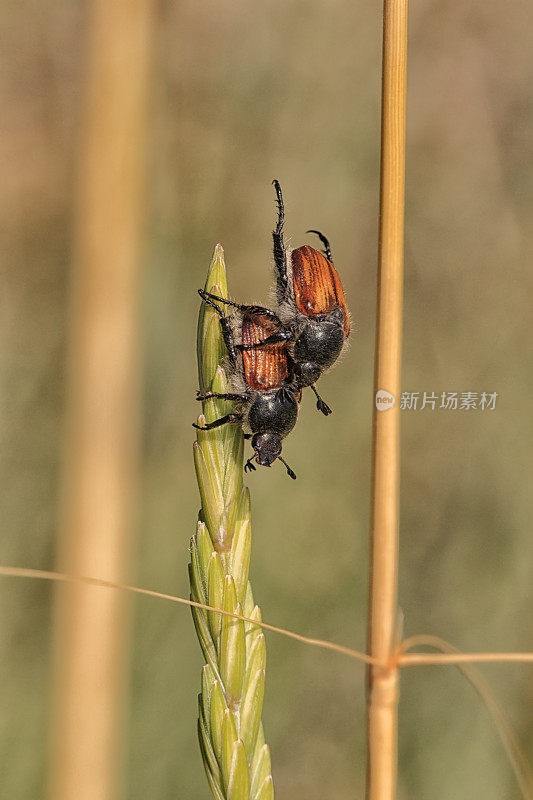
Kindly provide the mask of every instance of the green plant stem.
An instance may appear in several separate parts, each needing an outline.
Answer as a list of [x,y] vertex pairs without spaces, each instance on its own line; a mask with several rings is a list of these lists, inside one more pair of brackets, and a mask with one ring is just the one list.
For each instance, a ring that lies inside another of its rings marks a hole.
[[[198,727],[200,746],[210,788],[216,800],[274,800],[269,748],[265,743],[261,718],[265,679],[266,652],[264,635],[259,626],[203,609],[192,608],[193,618],[206,663],[202,673]],[[196,532],[191,541],[191,562],[189,568],[192,600],[261,621],[260,608],[255,605],[248,575],[251,547],[250,501],[248,490],[243,484],[243,433],[240,425],[229,424],[210,431],[199,431],[193,449],[201,502],[201,509]],[[226,352],[216,311],[202,303],[198,326],[198,366],[200,391],[223,393],[230,391],[223,365]],[[219,296],[228,297],[223,249],[217,244],[204,289]],[[212,421],[230,412],[234,404],[218,399],[205,400],[198,424]]]

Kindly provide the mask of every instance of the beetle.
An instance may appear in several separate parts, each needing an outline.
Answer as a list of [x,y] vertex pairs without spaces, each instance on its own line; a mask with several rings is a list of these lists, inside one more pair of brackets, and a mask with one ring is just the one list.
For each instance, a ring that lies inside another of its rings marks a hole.
[[329,241],[323,234],[315,230],[306,231],[317,234],[324,247],[324,253],[306,245],[291,251],[284,243],[283,237],[284,213],[284,203],[279,181],[275,179],[273,183],[276,193],[278,212],[277,223],[272,235],[276,282],[277,312],[286,332],[290,332],[291,352],[294,363],[294,380],[299,389],[310,386],[317,398],[317,408],[327,416],[332,411],[318,394],[314,385],[323,372],[334,364],[339,356],[350,333],[350,318],[341,280],[334,266]]
[[[255,471],[254,461],[261,465],[270,467],[276,459],[282,462],[291,478],[296,480],[296,475],[282,457],[282,441],[296,424],[301,393],[295,388],[292,373],[292,363],[285,341],[277,339],[275,334],[284,329],[277,315],[270,310],[259,306],[245,306],[214,295],[204,290],[199,290],[199,294],[205,302],[217,311],[228,356],[230,377],[234,392],[198,394],[197,399],[202,401],[212,398],[234,401],[238,404],[237,410],[203,426],[192,423],[198,430],[210,430],[229,423],[240,423],[249,428],[252,433],[244,433],[245,438],[250,439],[255,453],[245,463],[245,471]],[[229,317],[224,314],[214,301],[222,302],[236,309]]]
[[279,327],[267,338],[248,346],[254,348],[286,341],[292,365],[292,377],[294,388],[300,390],[309,386],[315,394],[317,409],[327,416],[333,412],[317,392],[315,384],[323,372],[333,365],[342,351],[350,332],[350,318],[341,281],[334,265],[329,241],[320,231],[312,230],[306,232],[317,234],[324,247],[323,253],[307,245],[291,250],[285,246],[283,239],[284,207],[282,192],[279,181],[274,180],[278,209],[277,225],[273,233],[273,249],[276,274],[276,292]]

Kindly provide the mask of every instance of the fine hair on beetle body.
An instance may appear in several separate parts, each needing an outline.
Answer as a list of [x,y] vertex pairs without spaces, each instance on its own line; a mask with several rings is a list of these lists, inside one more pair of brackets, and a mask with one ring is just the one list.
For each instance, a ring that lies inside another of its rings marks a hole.
[[[203,426],[193,424],[199,430],[210,430],[226,424],[242,424],[245,438],[250,439],[255,454],[245,463],[245,471],[256,469],[254,462],[269,468],[276,459],[282,462],[291,478],[295,479],[296,475],[281,456],[283,440],[296,424],[301,393],[294,385],[292,370],[293,364],[286,342],[287,336],[276,314],[270,310],[259,306],[245,306],[200,289],[200,295],[205,303],[214,308],[219,316],[223,337],[228,353],[225,367],[233,391],[225,394],[210,392],[198,395],[197,399],[203,401],[213,398],[229,400],[237,403],[237,410]],[[218,303],[231,307],[232,311],[227,317]]]

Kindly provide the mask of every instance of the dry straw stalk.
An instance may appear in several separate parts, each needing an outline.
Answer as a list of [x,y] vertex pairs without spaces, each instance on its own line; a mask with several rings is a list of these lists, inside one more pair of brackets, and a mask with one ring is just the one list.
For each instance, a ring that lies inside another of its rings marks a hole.
[[[269,747],[265,743],[261,718],[264,691],[266,654],[264,634],[258,625],[194,607],[192,611],[198,636],[206,662],[202,673],[198,727],[200,746],[209,783],[215,800],[274,800]],[[192,600],[216,607],[261,621],[260,608],[255,605],[248,577],[251,547],[250,501],[248,489],[243,486],[243,436],[241,426],[230,424],[210,431],[199,431],[194,447],[194,458],[202,505],[196,532],[191,541],[190,583]],[[198,356],[200,391],[229,392],[229,387],[222,363],[226,354],[217,313],[203,303],[200,312],[198,330]],[[223,248],[217,245],[204,288],[219,296],[228,297]],[[232,403],[210,399],[204,402],[199,425],[229,413]]]
[[397,663],[392,658],[398,635],[397,624],[398,517],[399,499],[399,406],[401,351],[404,219],[405,129],[407,38],[407,0],[384,0],[382,113],[380,223],[375,391],[384,390],[396,397],[396,405],[384,411],[374,410],[371,584],[369,630],[369,653],[388,667],[370,667],[368,706],[368,767],[367,800],[393,800],[396,794],[398,675]]

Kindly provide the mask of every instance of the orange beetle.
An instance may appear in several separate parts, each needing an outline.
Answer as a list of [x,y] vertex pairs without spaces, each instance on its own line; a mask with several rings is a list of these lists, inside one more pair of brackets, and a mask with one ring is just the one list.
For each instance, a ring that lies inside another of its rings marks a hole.
[[350,333],[350,318],[341,281],[333,263],[329,242],[323,234],[314,230],[308,232],[316,233],[325,247],[324,254],[306,245],[291,251],[285,247],[283,240],[284,206],[280,183],[274,180],[278,206],[278,216],[276,228],[273,232],[274,258],[277,275],[277,294],[279,318],[287,330],[291,331],[292,337],[291,354],[294,361],[294,381],[297,388],[311,387],[317,398],[317,408],[327,416],[332,411],[318,394],[314,385],[323,372],[337,360]]
[[[331,260],[320,252],[306,245],[294,250],[290,254],[294,295],[294,300],[299,311],[307,317],[327,316],[338,308],[342,310],[344,318],[343,325],[344,336],[348,337],[350,330],[350,321],[343,288],[338,274]],[[307,231],[316,233],[324,239],[329,250],[329,244],[318,231]]]
[[[236,401],[237,410],[202,426],[194,424],[196,428],[207,431],[229,423],[240,423],[250,431],[243,435],[251,441],[254,454],[245,464],[245,471],[256,469],[254,462],[268,467],[277,459],[284,464],[289,476],[295,480],[296,475],[282,457],[282,441],[296,424],[301,393],[292,380],[292,360],[288,350],[283,327],[275,313],[263,307],[242,305],[199,289],[201,298],[218,313],[228,356],[233,392],[198,394],[197,399],[202,401],[212,398]],[[229,316],[224,315],[216,302],[232,306],[236,310]]]

